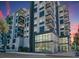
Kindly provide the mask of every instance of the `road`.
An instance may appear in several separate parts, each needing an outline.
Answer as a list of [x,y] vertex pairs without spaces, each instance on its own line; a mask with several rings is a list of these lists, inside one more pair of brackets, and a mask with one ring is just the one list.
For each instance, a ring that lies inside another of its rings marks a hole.
[[0,58],[71,58],[71,56],[57,56],[55,55],[56,56],[52,55],[40,55],[28,54],[23,54],[11,53],[0,53]]

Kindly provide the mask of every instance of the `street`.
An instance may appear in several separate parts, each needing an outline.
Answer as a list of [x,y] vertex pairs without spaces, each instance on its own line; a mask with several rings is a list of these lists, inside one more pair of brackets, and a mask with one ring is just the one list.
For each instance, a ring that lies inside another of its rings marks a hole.
[[46,55],[42,54],[36,54],[38,53],[33,54],[35,53],[31,54],[30,53],[24,54],[12,53],[0,53],[0,58],[74,58],[74,56],[65,56],[53,55],[48,55],[44,54]]

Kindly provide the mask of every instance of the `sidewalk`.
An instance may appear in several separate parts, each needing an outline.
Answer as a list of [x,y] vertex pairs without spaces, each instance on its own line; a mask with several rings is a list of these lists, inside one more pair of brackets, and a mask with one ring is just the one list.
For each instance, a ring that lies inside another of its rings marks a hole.
[[32,55],[36,56],[34,55],[39,56],[37,55],[42,56],[75,56],[75,53],[73,52],[66,52],[60,53],[60,52],[55,54],[51,54],[39,53],[34,53],[22,52],[5,52],[8,53],[12,53],[21,54]]

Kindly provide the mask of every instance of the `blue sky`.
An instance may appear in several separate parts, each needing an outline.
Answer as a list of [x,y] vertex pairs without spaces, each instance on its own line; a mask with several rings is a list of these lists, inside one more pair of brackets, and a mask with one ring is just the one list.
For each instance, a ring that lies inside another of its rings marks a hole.
[[[79,24],[79,2],[78,1],[76,2],[77,1],[72,2],[74,1],[68,2],[70,1],[66,2],[68,1],[64,2],[63,3],[63,4],[67,4],[69,8],[69,13],[70,17],[69,15],[71,22],[71,23],[75,23]],[[11,13],[14,12],[19,8],[30,8],[30,2],[28,1],[15,1],[17,2],[13,1],[10,1],[9,3],[10,5]],[[7,2],[3,1],[0,1],[0,8],[2,11],[4,16],[6,16],[6,4],[5,3]]]
[[[21,1],[17,2],[19,1],[13,2],[15,1],[11,1],[9,2],[11,13],[15,12],[18,8],[28,8],[26,9],[30,8],[30,2],[25,1]],[[4,15],[5,17],[6,15],[7,10],[6,6],[6,2],[4,1],[0,1],[0,8],[2,11]]]

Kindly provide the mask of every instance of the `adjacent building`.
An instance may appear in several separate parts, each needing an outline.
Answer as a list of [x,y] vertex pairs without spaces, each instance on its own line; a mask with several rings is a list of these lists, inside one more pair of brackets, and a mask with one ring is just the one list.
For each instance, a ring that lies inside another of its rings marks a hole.
[[70,47],[69,43],[70,44],[69,42],[70,40],[69,41],[70,37],[70,24],[69,15],[68,6],[66,5],[60,5],[58,8],[58,12],[59,26],[59,42],[60,46],[59,44],[59,50],[62,51],[69,51]]
[[30,47],[30,43],[29,45],[30,41],[29,43],[30,35],[30,13],[28,9],[24,8],[22,8],[18,9],[13,15],[12,13],[12,16],[7,17],[8,19],[7,18],[7,22],[9,25],[9,31],[8,35],[9,35],[7,39],[8,39],[7,42],[7,51],[11,52],[9,51],[13,52],[18,51],[28,51]]

